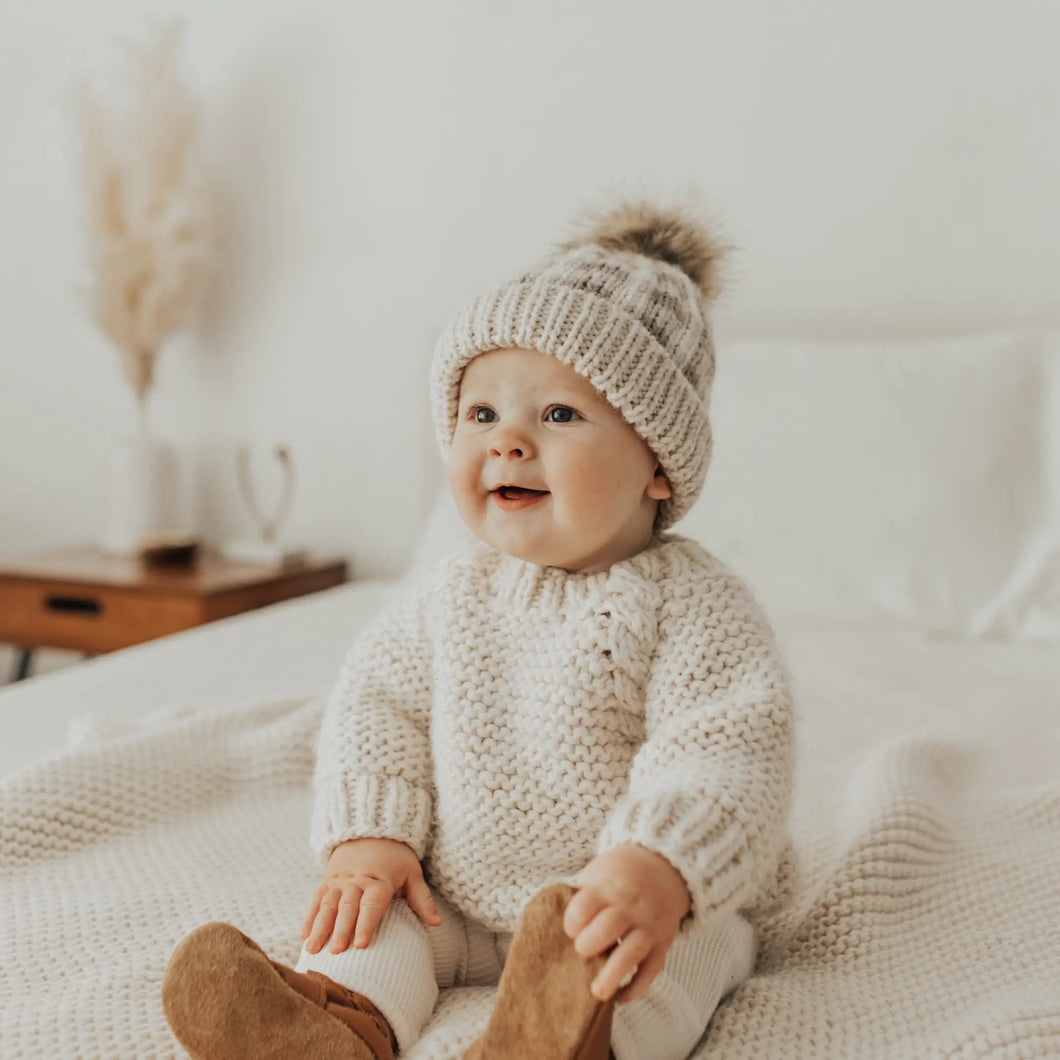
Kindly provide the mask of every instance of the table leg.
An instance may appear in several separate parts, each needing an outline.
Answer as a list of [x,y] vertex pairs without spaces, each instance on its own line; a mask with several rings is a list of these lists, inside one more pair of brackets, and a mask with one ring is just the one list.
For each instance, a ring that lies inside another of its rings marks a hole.
[[17,649],[18,653],[18,657],[12,673],[11,681],[15,682],[23,680],[29,676],[33,653],[33,649],[29,648]]

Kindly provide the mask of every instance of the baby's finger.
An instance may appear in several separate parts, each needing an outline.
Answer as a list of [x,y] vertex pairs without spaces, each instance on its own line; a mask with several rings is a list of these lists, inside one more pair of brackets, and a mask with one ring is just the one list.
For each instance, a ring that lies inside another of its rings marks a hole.
[[339,889],[329,886],[321,901],[310,935],[306,943],[306,948],[311,954],[319,951],[330,936],[335,922],[340,894]]
[[441,924],[441,919],[429,888],[423,877],[419,877],[415,880],[409,882],[406,888],[406,899],[409,906],[427,924],[436,926]]
[[580,955],[587,958],[604,952],[623,938],[632,925],[628,915],[612,906],[606,906],[578,934],[575,939],[575,948]]
[[573,939],[597,914],[607,904],[602,895],[591,887],[582,887],[576,891],[568,903],[563,920],[563,928],[568,937]]
[[333,953],[343,952],[348,948],[357,920],[362,893],[361,888],[351,883],[343,887],[342,897],[339,903],[335,925],[332,932],[330,948]]
[[394,893],[390,885],[384,881],[372,879],[364,886],[354,940],[354,948],[364,948],[368,946],[389,905]]
[[628,934],[609,957],[603,968],[594,980],[591,987],[593,995],[601,1000],[607,1000],[613,996],[626,981],[632,977],[639,964],[646,959],[653,949],[652,942],[648,934],[638,928]]
[[657,947],[640,965],[632,980],[620,990],[616,997],[616,1003],[621,1004],[626,1004],[638,999],[646,994],[655,978],[663,968],[665,963],[665,952]]
[[308,938],[319,907],[320,901],[327,890],[328,884],[322,884],[315,893],[309,907],[308,912],[303,922],[300,934],[301,939]]

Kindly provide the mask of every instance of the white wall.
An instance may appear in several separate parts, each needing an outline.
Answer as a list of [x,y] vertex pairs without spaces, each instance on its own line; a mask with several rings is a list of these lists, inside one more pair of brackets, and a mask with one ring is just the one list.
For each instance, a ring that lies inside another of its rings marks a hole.
[[1060,38],[1060,8],[1043,0],[969,5],[962,0],[677,2],[570,0],[379,3],[254,1],[38,0],[0,7],[0,219],[0,311],[5,325],[0,360],[0,554],[94,538],[100,526],[106,449],[133,421],[133,407],[112,352],[79,307],[72,292],[85,281],[71,91],[77,75],[114,78],[122,37],[140,39],[149,15],[188,14],[184,70],[203,100],[211,153],[225,189],[225,266],[197,326],[164,351],[152,415],[198,475],[204,528],[211,537],[247,529],[234,488],[234,448],[238,440],[291,446],[302,479],[289,535],[321,551],[350,553],[365,574],[396,573],[407,562],[438,471],[427,415],[426,368],[436,331],[465,300],[539,259],[579,207],[609,190],[675,193],[699,187],[723,235],[739,247],[716,319],[721,353],[726,337],[784,332],[907,336],[1027,323],[1060,324],[1060,146],[1055,41]]

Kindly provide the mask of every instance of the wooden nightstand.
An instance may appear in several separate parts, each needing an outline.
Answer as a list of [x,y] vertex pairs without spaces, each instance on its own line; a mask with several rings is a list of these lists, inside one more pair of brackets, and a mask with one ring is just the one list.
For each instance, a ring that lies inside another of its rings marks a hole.
[[75,547],[0,560],[0,640],[22,648],[14,679],[27,676],[34,648],[59,648],[94,654],[112,651],[280,601],[336,586],[347,581],[347,564],[341,560],[314,560],[278,570],[235,564],[205,554],[193,568],[168,570],[145,567],[138,559],[111,558],[90,547]]

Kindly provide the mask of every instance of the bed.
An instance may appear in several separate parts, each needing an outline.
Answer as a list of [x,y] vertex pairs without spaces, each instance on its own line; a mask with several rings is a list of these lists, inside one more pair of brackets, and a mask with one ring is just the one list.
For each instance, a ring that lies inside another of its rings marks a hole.
[[[907,342],[747,341],[724,352],[714,393],[715,458],[701,505],[677,530],[699,538],[743,575],[769,612],[793,682],[799,718],[793,831],[801,864],[793,903],[765,925],[757,971],[716,1012],[696,1056],[730,1058],[1060,1057],[1060,340],[1049,332],[1009,332]],[[183,1057],[165,1024],[158,995],[169,953],[188,931],[211,918],[233,922],[282,960],[295,961],[300,919],[319,872],[306,840],[314,741],[324,696],[350,640],[400,583],[361,581],[107,656],[0,691],[0,1053],[5,1057]],[[488,1017],[494,990],[483,987],[447,990],[412,1058],[458,1058]],[[461,530],[443,495],[425,528],[410,577],[459,540]]]

